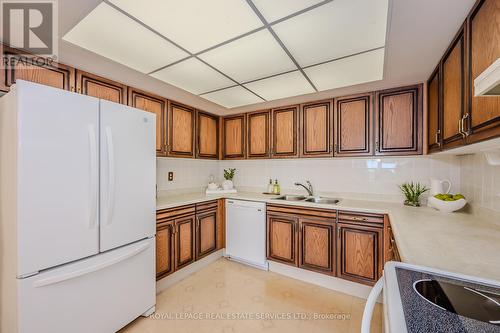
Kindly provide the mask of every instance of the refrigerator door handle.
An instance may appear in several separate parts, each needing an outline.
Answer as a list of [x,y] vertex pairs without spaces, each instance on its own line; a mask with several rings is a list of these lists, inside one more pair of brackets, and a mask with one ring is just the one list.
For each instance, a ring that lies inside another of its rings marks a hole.
[[135,256],[144,251],[152,244],[148,242],[130,252],[104,262],[95,265],[70,272],[54,276],[39,280],[33,282],[33,287],[36,288],[44,287],[79,277],[88,274],[101,270],[107,267],[112,266],[127,259]]
[[114,151],[114,147],[112,131],[111,127],[107,126],[106,129],[106,139],[108,159],[108,180],[107,211],[107,225],[111,225],[113,217],[114,212],[115,182],[115,170]]
[[90,153],[90,157],[89,161],[90,165],[90,199],[89,222],[89,229],[94,229],[96,225],[97,215],[97,204],[98,196],[97,198],[98,190],[98,167],[97,146],[96,133],[94,124],[89,124],[88,127],[89,145]]

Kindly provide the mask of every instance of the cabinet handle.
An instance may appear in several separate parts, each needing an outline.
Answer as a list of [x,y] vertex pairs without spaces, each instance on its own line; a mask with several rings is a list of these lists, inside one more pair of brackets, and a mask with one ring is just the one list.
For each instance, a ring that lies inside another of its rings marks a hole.
[[[468,120],[469,115],[468,113],[466,114],[462,117],[462,130],[466,138],[469,135],[468,126],[466,126],[467,124],[465,121],[466,121],[467,118]],[[466,128],[466,127],[467,127],[467,131]]]
[[334,152],[338,153],[338,145],[339,144],[335,143],[334,148]]
[[375,148],[376,152],[379,152],[380,148],[380,147],[378,139],[375,143]]
[[353,217],[353,220],[360,221],[368,221],[368,218],[364,217],[355,217],[357,216]]
[[439,140],[440,133],[440,129],[439,131],[438,129],[435,135],[435,138],[437,146],[440,146],[441,144]]
[[463,128],[463,116],[458,122],[459,135],[460,134],[463,136],[461,137],[465,137],[465,134]]
[[340,239],[341,229],[341,227],[339,226],[337,226],[337,238]]

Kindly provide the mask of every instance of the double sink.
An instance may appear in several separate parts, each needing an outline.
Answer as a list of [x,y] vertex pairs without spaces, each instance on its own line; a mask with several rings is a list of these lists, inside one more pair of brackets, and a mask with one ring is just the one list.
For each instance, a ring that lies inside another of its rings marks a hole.
[[284,196],[277,197],[276,200],[292,201],[296,201],[300,202],[300,201],[313,203],[322,204],[329,204],[333,205],[337,204],[341,200],[337,199],[324,197],[311,197],[296,195],[282,195]]

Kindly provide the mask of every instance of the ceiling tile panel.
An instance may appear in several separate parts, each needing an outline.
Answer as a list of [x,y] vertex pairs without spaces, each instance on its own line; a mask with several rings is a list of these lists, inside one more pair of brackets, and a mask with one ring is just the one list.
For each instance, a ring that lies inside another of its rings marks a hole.
[[231,108],[245,105],[258,103],[264,101],[258,97],[240,86],[230,88],[207,94],[200,96],[215,103],[219,104],[228,108]]
[[195,53],[262,26],[262,23],[249,6],[244,0],[165,0],[147,0],[143,1],[131,0],[109,0],[115,5],[135,17],[189,51]]
[[297,69],[294,64],[268,30],[266,29],[237,40],[200,55],[199,57],[228,75],[239,82],[244,82],[292,70]]
[[200,94],[205,92],[222,88],[234,85],[235,83],[195,58],[191,58],[189,59],[168,67],[152,74],[152,76],[163,81],[188,91],[194,94]]
[[319,90],[325,90],[354,85],[383,79],[384,59],[384,49],[377,50],[342,59],[319,65],[304,69],[307,75]]
[[[146,73],[165,65],[181,59],[189,55],[188,54],[120,12],[105,3],[101,3],[64,36],[63,40],[67,41],[88,50],[139,71]],[[119,27],[119,29],[110,29],[110,26]]]
[[299,71],[289,73],[280,75],[246,84],[244,85],[267,100],[273,100],[293,96],[305,94],[314,92],[314,89]]
[[253,0],[254,4],[263,15],[269,23],[277,20],[319,3],[324,0]]
[[302,67],[380,47],[385,45],[388,5],[388,0],[337,0],[272,26],[274,30]]

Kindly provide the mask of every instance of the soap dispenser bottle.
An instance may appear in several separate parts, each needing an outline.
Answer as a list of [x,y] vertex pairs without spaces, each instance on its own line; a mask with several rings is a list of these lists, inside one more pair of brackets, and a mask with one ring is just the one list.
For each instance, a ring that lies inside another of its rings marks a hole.
[[280,194],[280,186],[277,179],[275,179],[275,181],[273,191],[274,194]]
[[269,183],[267,189],[267,193],[271,194],[274,193],[274,186],[272,180],[273,179],[269,179]]

